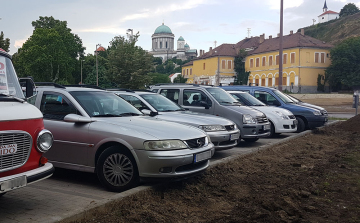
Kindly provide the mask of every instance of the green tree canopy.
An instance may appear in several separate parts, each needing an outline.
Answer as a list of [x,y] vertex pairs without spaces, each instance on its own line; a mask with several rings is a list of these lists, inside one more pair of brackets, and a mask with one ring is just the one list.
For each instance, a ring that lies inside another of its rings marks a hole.
[[108,78],[111,82],[115,83],[119,87],[123,88],[136,89],[144,89],[151,81],[151,77],[147,74],[152,70],[153,62],[153,56],[151,55],[140,47],[134,45],[138,39],[139,35],[135,34],[131,40],[126,40],[123,36],[118,36],[114,37],[110,44],[108,58],[109,63]]
[[14,58],[14,64],[18,72],[19,76],[32,76],[37,81],[48,81],[61,83],[65,84],[69,83],[71,84],[75,83],[75,75],[81,76],[76,71],[80,69],[76,69],[80,64],[78,58],[83,56],[84,52],[84,48],[80,39],[77,35],[71,33],[71,29],[67,28],[67,22],[56,20],[52,17],[40,17],[39,20],[32,22],[34,29],[32,36],[30,37],[18,51]]
[[347,16],[352,15],[359,12],[360,11],[358,7],[353,3],[349,3],[347,4],[342,8],[340,12],[339,17],[343,17]]
[[5,40],[3,31],[1,31],[0,38],[0,48],[6,51],[7,52],[9,52],[10,43],[10,39],[8,38],[6,38]]
[[245,71],[245,63],[244,61],[247,55],[247,52],[243,49],[241,49],[238,54],[239,55],[235,56],[234,63],[234,68],[237,74],[237,76],[234,83],[235,84],[239,85],[240,84],[246,84],[250,73]]
[[180,73],[173,81],[173,83],[186,83],[188,79],[183,77],[182,73],[181,75]]
[[335,87],[340,85],[344,85],[349,87],[357,85],[360,85],[360,37],[354,37],[356,38],[351,38],[344,41],[335,47],[331,51],[331,65],[327,68],[326,72],[327,78],[331,87]]
[[151,78],[152,79],[150,83],[148,84],[153,85],[161,83],[171,83],[171,81],[169,77],[169,75],[160,73],[150,73],[149,75]]

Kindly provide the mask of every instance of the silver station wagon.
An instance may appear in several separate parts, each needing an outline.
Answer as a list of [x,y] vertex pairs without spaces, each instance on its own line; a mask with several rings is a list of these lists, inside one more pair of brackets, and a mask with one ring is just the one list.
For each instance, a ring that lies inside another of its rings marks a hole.
[[209,166],[209,160],[214,154],[214,146],[205,132],[195,127],[156,119],[145,115],[123,99],[110,92],[102,90],[83,87],[70,87],[53,84],[53,86],[37,87],[38,94],[31,101],[43,113],[45,127],[53,132],[54,140],[53,148],[46,155],[56,168],[57,167],[96,173],[101,183],[108,189],[112,191],[122,191],[136,186],[141,178],[156,178],[164,179],[186,177],[201,172]]
[[215,145],[215,149],[218,150],[230,149],[237,145],[240,136],[240,132],[235,123],[227,119],[215,116],[189,111],[181,107],[167,98],[159,94],[146,91],[133,91],[129,90],[121,91],[113,90],[111,91],[123,98],[134,106],[139,110],[146,114],[153,116],[157,119],[176,122],[197,127],[205,131],[211,137],[211,142]]

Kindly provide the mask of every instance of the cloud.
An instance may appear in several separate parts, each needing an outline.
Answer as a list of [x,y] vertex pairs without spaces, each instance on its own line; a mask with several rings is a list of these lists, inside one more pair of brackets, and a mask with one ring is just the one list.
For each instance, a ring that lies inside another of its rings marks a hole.
[[19,40],[15,40],[14,47],[17,48],[21,48],[23,45],[27,40],[28,39],[23,39]]
[[[284,5],[283,6],[284,10],[290,8],[298,7],[304,3],[304,0],[292,0],[290,1],[283,1]],[[267,4],[269,5],[271,9],[278,10],[280,9],[280,1],[278,0],[266,0]]]

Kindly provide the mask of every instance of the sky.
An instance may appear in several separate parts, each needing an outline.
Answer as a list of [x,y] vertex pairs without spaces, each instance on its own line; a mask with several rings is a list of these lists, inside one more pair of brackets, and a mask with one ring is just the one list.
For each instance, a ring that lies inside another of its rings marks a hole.
[[[130,1],[118,0],[104,0],[100,1],[90,0],[1,0],[0,31],[4,32],[5,38],[11,38],[10,54],[14,54],[33,33],[32,21],[38,20],[40,16],[53,16],[56,20],[66,21],[70,29],[81,38],[86,54],[93,54],[98,43],[107,49],[109,42],[116,36],[126,36],[127,29],[132,29],[134,34],[138,32],[140,36],[137,45],[151,52],[151,36],[157,27],[163,23],[169,27],[175,36],[175,42],[181,35],[192,49],[208,51],[210,47],[214,47],[224,43],[236,43],[248,36],[258,36],[264,34],[267,39],[269,35],[276,36],[280,31],[280,0],[171,0],[134,0]],[[291,29],[295,32],[299,29],[313,24],[313,19],[318,20],[317,16],[323,13],[324,0],[284,0],[284,35],[288,35]],[[328,9],[338,13],[348,3],[353,3],[360,7],[360,0],[327,0]],[[247,30],[251,29],[250,35]]]

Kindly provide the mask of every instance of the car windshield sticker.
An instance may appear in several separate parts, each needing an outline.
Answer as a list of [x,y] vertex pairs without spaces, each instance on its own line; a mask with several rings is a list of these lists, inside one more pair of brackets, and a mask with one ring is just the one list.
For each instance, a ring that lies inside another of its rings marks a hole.
[[8,82],[7,84],[6,69],[6,64],[5,57],[0,57],[0,93],[9,95]]

